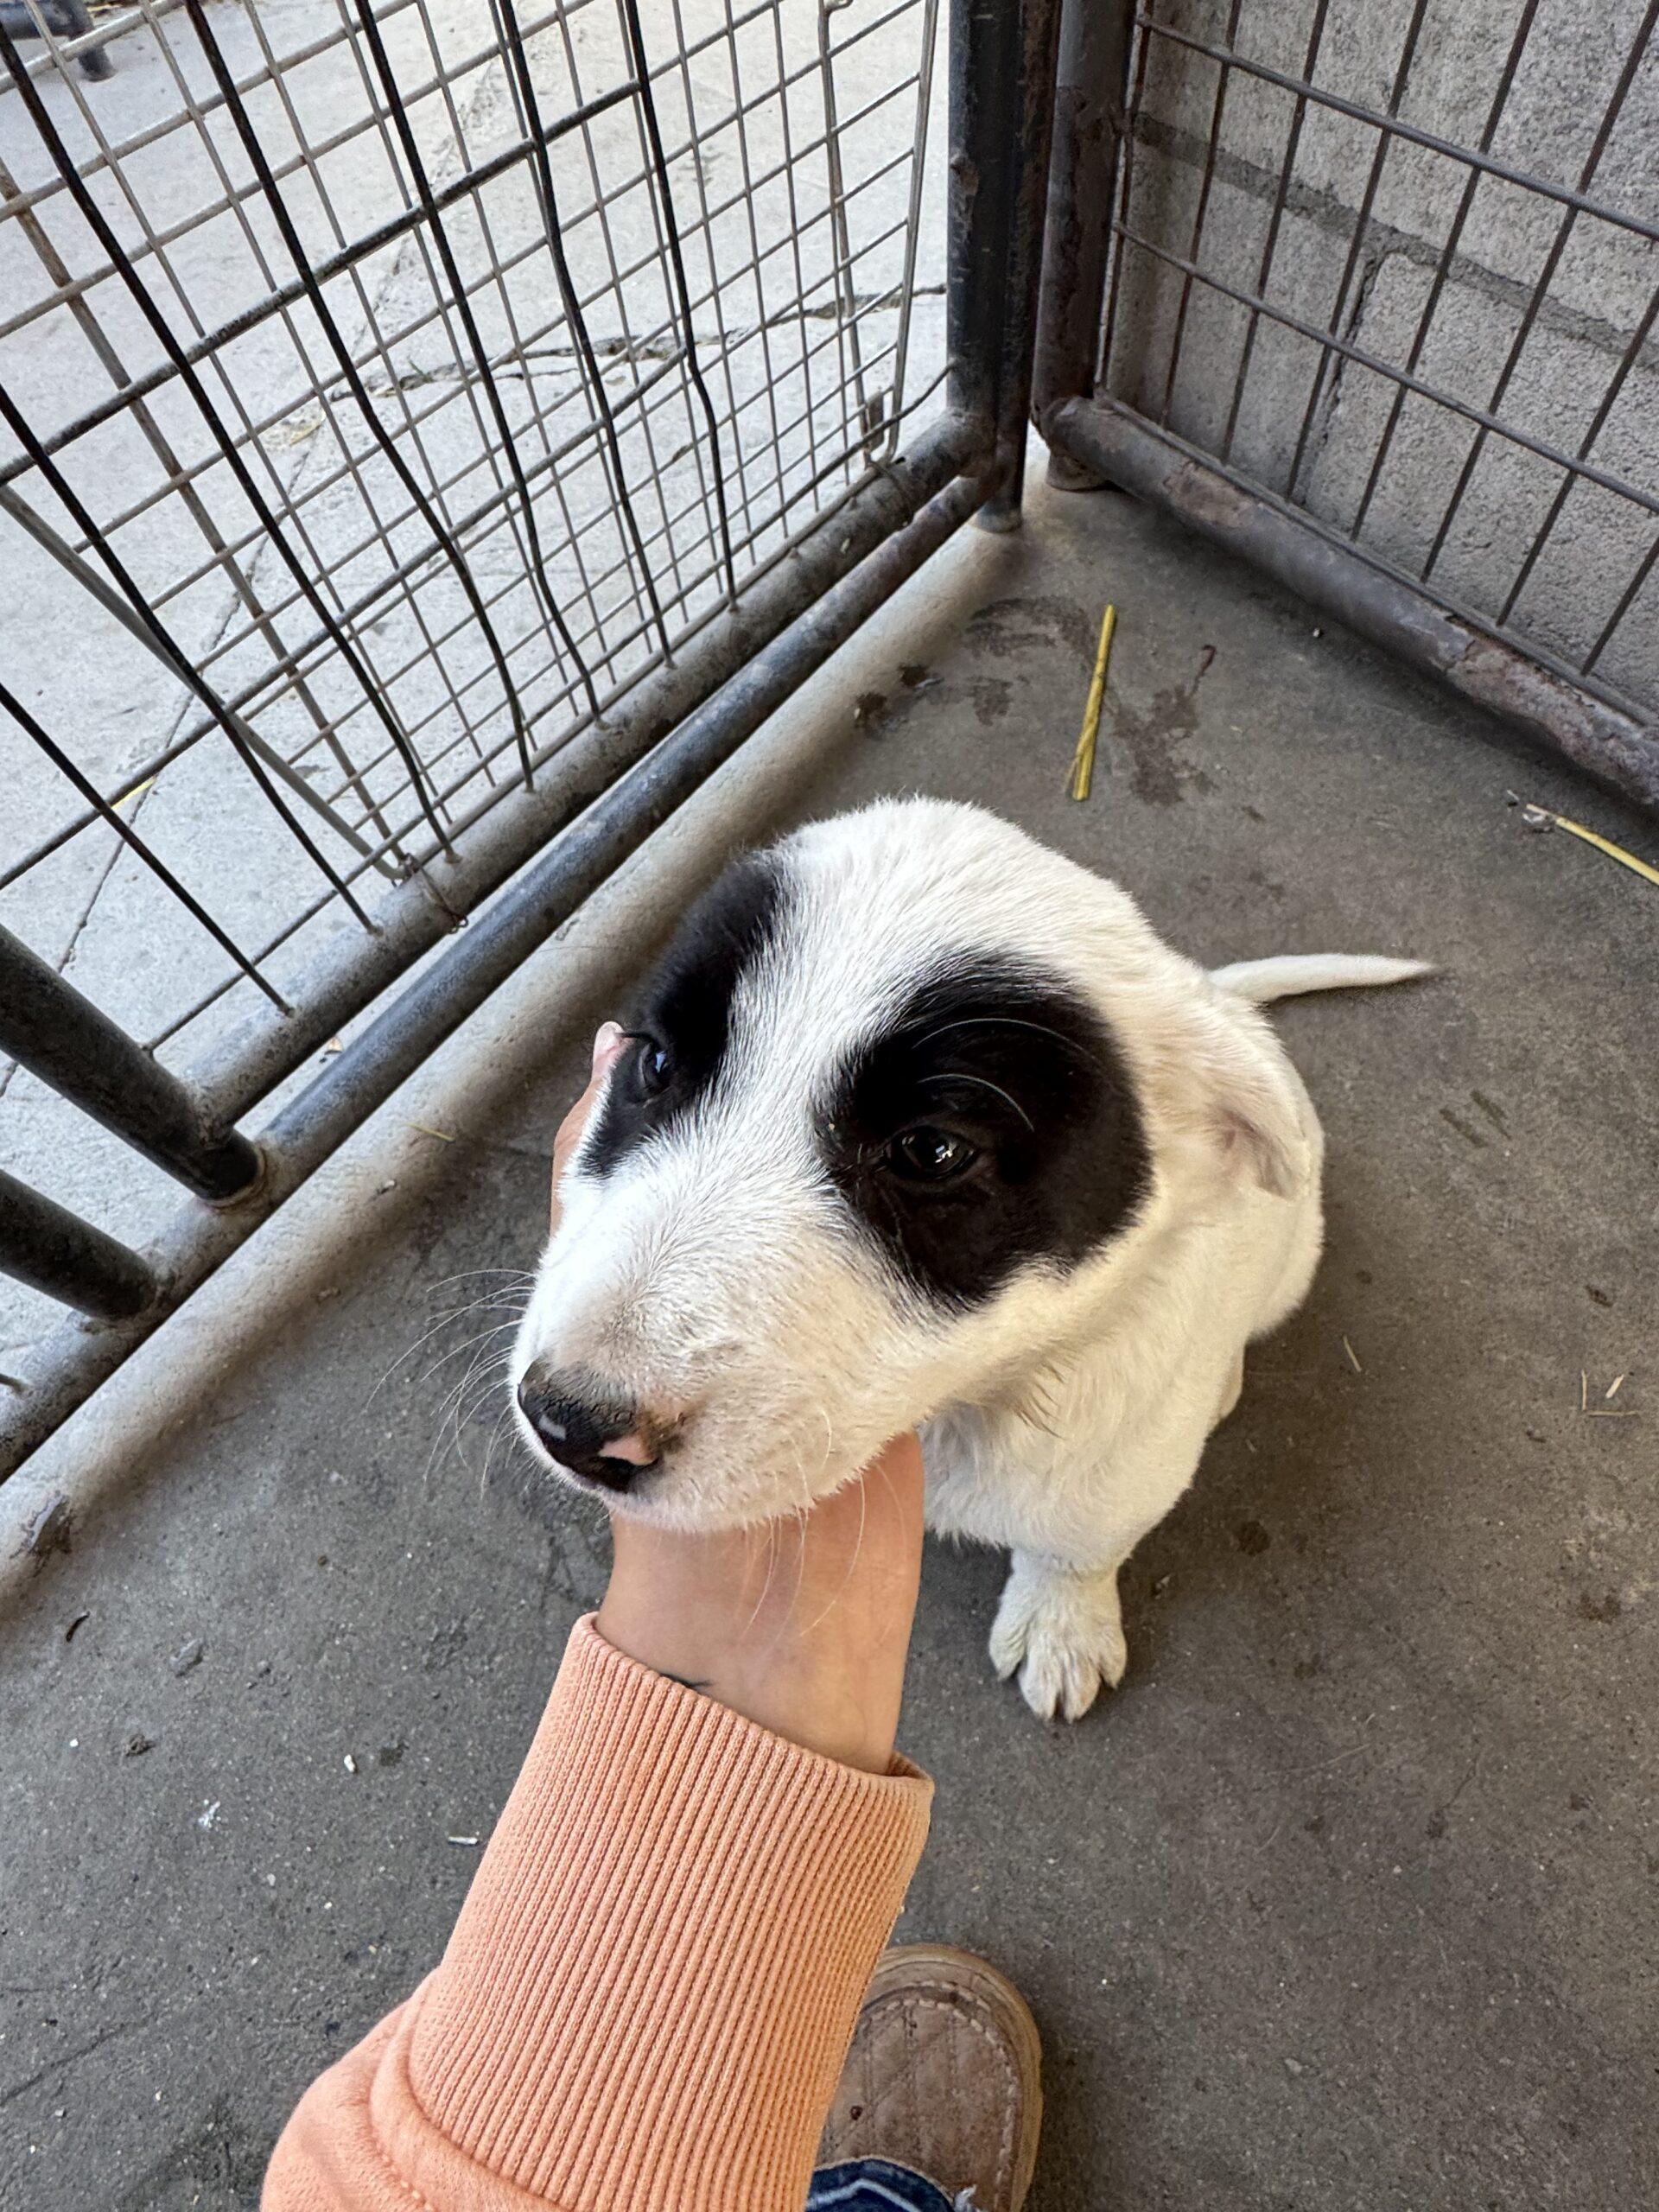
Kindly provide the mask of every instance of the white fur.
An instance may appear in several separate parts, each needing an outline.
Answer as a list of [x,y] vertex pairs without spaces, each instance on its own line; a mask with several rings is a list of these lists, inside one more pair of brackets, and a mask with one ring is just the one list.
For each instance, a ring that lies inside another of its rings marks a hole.
[[[535,1359],[594,1372],[680,1430],[664,1478],[620,1505],[674,1527],[735,1526],[791,1511],[840,1486],[900,1428],[922,1426],[932,1527],[1013,1549],[1013,1568],[991,1637],[992,1659],[1039,1713],[1077,1718],[1126,1665],[1116,1572],[1191,1482],[1209,1433],[1237,1398],[1244,1344],[1284,1319],[1306,1295],[1321,1248],[1321,1129],[1300,1080],[1251,999],[1422,972],[1412,963],[1332,958],[1248,963],[1211,977],[1162,944],[1124,893],[977,809],[919,799],[886,803],[800,830],[780,849],[794,892],[790,924],[737,992],[725,1072],[686,1125],[626,1156],[601,1180],[577,1154],[565,1180],[563,1224],[544,1256],[519,1337],[512,1381]],[[1020,956],[1065,978],[1108,1022],[1135,1079],[1153,1160],[1153,1192],[1132,1226],[1071,1271],[1026,1268],[986,1305],[963,1314],[939,1312],[899,1285],[847,1216],[818,1160],[814,1121],[836,1068],[950,951]]]

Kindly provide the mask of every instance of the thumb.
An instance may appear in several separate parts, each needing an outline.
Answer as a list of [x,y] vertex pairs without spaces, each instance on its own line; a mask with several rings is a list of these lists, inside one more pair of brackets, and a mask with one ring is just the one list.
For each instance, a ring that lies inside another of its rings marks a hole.
[[594,1037],[589,1077],[586,1088],[565,1116],[556,1135],[553,1150],[552,1224],[556,1229],[558,1212],[558,1190],[565,1169],[601,1093],[611,1070],[627,1043],[626,1034],[614,1021],[602,1023]]

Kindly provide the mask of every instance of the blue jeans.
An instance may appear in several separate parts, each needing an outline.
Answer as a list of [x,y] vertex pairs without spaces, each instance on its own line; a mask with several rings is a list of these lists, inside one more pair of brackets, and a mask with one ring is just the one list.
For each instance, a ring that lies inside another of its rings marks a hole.
[[818,2170],[814,2175],[806,2212],[954,2212],[950,2200],[930,2180],[909,2170],[880,2159],[861,2159]]

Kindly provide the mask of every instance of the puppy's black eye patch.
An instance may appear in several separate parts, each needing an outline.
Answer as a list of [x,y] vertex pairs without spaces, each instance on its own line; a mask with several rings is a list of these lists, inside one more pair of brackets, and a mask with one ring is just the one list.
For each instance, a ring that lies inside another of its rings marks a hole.
[[686,914],[648,984],[631,1028],[629,1050],[615,1070],[601,1107],[587,1159],[591,1171],[601,1175],[652,1135],[669,1128],[709,1091],[719,1074],[729,1045],[733,1001],[742,978],[760,962],[779,927],[784,897],[778,871],[769,860],[755,855],[737,861]]
[[1036,1261],[1074,1265],[1125,1225],[1150,1186],[1150,1164],[1141,1113],[1122,1057],[1106,1027],[1073,991],[1021,963],[989,957],[941,972],[918,986],[887,1027],[839,1071],[821,1127],[828,1172],[867,1230],[912,1286],[949,1306],[969,1306],[991,1297],[1020,1266]]

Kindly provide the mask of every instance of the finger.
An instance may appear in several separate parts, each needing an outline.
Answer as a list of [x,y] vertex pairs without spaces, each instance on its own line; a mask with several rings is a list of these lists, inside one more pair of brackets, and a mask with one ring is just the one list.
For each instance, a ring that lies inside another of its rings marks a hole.
[[577,1145],[611,1070],[626,1043],[626,1034],[614,1021],[604,1022],[594,1035],[588,1083],[564,1117],[555,1137],[552,1164],[552,1223],[556,1228],[558,1211],[558,1191],[568,1160]]

